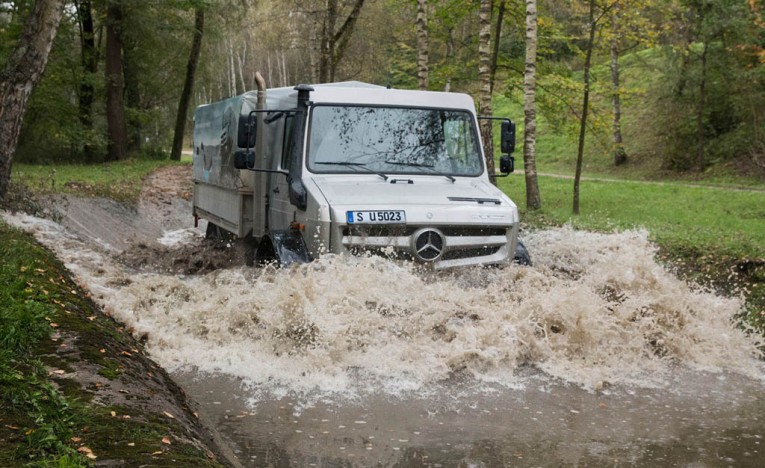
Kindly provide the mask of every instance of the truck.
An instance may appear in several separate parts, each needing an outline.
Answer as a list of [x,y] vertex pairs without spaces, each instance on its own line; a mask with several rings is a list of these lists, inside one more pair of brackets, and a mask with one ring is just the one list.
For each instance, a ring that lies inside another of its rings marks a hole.
[[[194,115],[193,150],[193,215],[197,226],[200,219],[207,220],[207,236],[238,238],[252,246],[250,261],[275,261],[283,266],[310,261],[323,254],[370,253],[418,262],[440,269],[471,265],[501,264],[511,261],[530,265],[529,253],[518,239],[519,213],[513,201],[489,181],[473,99],[468,94],[394,89],[360,82],[347,82],[266,89],[260,74],[256,75],[257,90],[197,108]],[[501,122],[500,176],[507,176],[514,168],[515,125],[508,119],[487,117]]]

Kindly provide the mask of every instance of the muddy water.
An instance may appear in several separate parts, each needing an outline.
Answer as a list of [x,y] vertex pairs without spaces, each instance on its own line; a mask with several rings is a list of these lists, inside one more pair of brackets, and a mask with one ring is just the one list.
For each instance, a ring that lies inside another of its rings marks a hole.
[[654,251],[645,232],[597,234],[558,229],[528,233],[524,239],[536,262],[533,268],[516,266],[434,273],[384,259],[328,256],[312,264],[286,270],[232,267],[196,275],[160,274],[162,259],[200,250],[198,235],[186,227],[168,223],[173,230],[151,234],[165,243],[152,267],[140,269],[120,259],[119,241],[94,242],[93,236],[35,218],[5,215],[7,220],[28,230],[54,249],[107,310],[145,339],[152,357],[168,369],[201,405],[204,414],[228,439],[246,466],[526,466],[590,465],[763,466],[765,461],[760,444],[765,433],[764,372],[755,341],[732,323],[743,305],[734,292],[726,298],[687,285],[652,260]]

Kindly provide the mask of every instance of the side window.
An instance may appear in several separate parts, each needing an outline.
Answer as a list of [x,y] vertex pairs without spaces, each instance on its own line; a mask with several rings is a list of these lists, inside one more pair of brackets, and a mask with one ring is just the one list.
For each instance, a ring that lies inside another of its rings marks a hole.
[[290,155],[292,150],[293,142],[292,136],[293,132],[294,122],[293,114],[287,114],[285,117],[282,147],[281,169],[289,170],[291,164]]

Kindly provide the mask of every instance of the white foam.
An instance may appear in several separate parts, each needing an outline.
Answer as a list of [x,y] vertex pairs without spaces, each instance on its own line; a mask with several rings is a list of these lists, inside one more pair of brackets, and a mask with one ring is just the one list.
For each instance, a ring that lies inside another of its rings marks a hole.
[[80,242],[49,221],[6,215],[11,223],[29,230],[54,250],[84,282],[99,293],[95,295],[108,312],[146,338],[152,357],[171,371],[189,370],[232,375],[270,393],[335,394],[426,392],[431,385],[459,377],[480,385],[518,387],[518,369],[531,364],[555,378],[593,389],[609,383],[643,387],[664,385],[666,376],[678,367],[716,372],[728,371],[763,379],[756,339],[739,329],[732,319],[743,310],[742,299],[722,297],[685,284],[653,260],[655,249],[644,230],[601,235],[564,228],[527,233],[524,240],[534,259],[534,267],[479,268],[440,274],[421,272],[414,265],[379,259],[326,255],[314,263],[286,270],[237,268],[191,277],[156,274],[128,275],[101,253]]
[[170,231],[164,231],[162,237],[157,240],[160,244],[171,248],[175,248],[192,243],[194,241],[203,238],[204,234],[197,228],[186,228]]

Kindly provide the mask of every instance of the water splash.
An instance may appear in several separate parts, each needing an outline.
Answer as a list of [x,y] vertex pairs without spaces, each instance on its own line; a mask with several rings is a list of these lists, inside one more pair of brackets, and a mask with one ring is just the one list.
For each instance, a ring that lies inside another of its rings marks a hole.
[[375,257],[325,256],[313,263],[285,270],[240,268],[223,269],[204,275],[183,277],[164,274],[131,274],[112,261],[110,255],[70,236],[56,224],[29,217],[5,217],[13,224],[22,225],[58,253],[110,314],[146,338],[151,356],[171,371],[190,370],[231,375],[274,393],[339,394],[423,392],[435,384],[455,379],[480,385],[513,387],[519,384],[519,370],[531,365],[558,379],[595,390],[613,384],[647,387],[663,385],[669,373],[679,367],[715,372],[732,371],[761,380],[763,374],[756,339],[737,328],[732,319],[743,309],[741,299],[724,297],[687,285],[654,261],[655,248],[643,230],[601,235],[564,228],[532,232],[523,239],[534,257],[535,267],[476,268],[446,273],[425,272],[415,266]]

